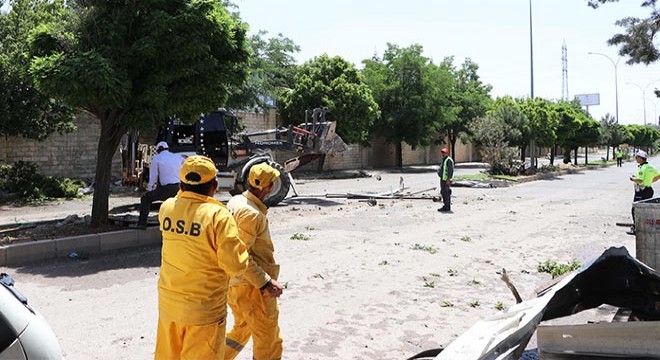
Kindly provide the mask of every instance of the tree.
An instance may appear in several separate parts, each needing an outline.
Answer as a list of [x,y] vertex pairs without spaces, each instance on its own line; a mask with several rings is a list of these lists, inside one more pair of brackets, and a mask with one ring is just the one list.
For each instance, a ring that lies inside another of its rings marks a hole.
[[625,127],[630,136],[628,140],[629,140],[629,144],[637,148],[647,148],[653,145],[654,142],[660,138],[660,132],[655,128],[650,126],[636,125],[626,125]]
[[609,148],[611,145],[613,152],[613,159],[615,155],[614,152],[621,144],[628,142],[629,135],[624,126],[619,124],[616,120],[612,115],[608,113],[601,118],[601,138],[602,144],[607,145],[607,153],[606,160],[609,160]]
[[63,1],[31,0],[16,0],[8,2],[11,8],[7,13],[0,13],[0,62],[0,134],[8,136],[15,136],[20,135],[27,138],[42,140],[54,132],[64,133],[75,130],[73,122],[73,111],[62,102],[45,95],[36,88],[29,73],[30,60],[29,56],[28,39],[31,33],[40,23],[45,21],[58,23],[66,23],[68,14]]
[[505,139],[510,146],[515,146],[520,149],[521,161],[524,161],[525,155],[525,149],[529,142],[530,135],[531,131],[529,119],[524,114],[519,103],[511,97],[505,97],[498,98],[491,104],[491,109],[486,113],[500,119],[508,126],[505,135]]
[[221,106],[227,99],[230,89],[242,84],[246,76],[246,61],[249,54],[246,43],[246,25],[224,8],[220,2],[209,0],[183,1],[185,0],[124,2],[97,0],[80,0],[68,2],[74,17],[67,27],[63,28],[52,22],[46,22],[37,28],[31,39],[32,59],[30,70],[40,90],[98,118],[102,126],[98,150],[91,224],[97,227],[107,222],[109,189],[112,158],[123,135],[131,128],[144,129],[152,128],[162,123],[165,118],[174,114],[185,121],[195,121],[200,114]]
[[477,145],[483,161],[489,164],[489,173],[495,175],[517,175],[520,169],[515,166],[514,158],[516,154],[515,148],[511,148],[506,140],[508,132],[512,129],[503,117],[494,114],[472,120],[470,127],[471,138],[474,145]]
[[422,55],[423,47],[417,44],[404,48],[390,43],[381,60],[377,57],[363,61],[365,66],[363,73],[381,109],[381,117],[376,120],[372,129],[373,133],[381,136],[396,146],[396,165],[402,167],[402,141],[413,147],[430,145],[445,121],[452,117],[454,112],[450,104],[448,95],[454,87],[451,74],[444,68],[439,67]]
[[362,75],[352,64],[338,56],[332,57],[325,54],[301,65],[295,76],[295,85],[293,89],[284,93],[279,104],[280,113],[285,124],[297,124],[303,122],[306,110],[321,107],[328,107],[330,111],[327,116],[327,120],[337,121],[337,132],[345,142],[350,143],[362,142],[367,139],[368,129],[379,114],[378,106],[373,98],[371,90],[364,82]]
[[265,39],[268,33],[262,30],[250,37],[249,41],[251,52],[249,63],[250,72],[246,82],[242,87],[233,90],[227,104],[227,108],[240,109],[266,109],[275,107],[275,104],[284,92],[293,88],[295,84],[294,78],[297,66],[293,54],[300,51],[300,47],[290,39],[280,34],[275,37]]
[[492,86],[482,83],[477,73],[479,66],[469,59],[465,60],[460,69],[455,71],[452,58],[446,58],[441,67],[448,69],[454,76],[455,87],[453,92],[450,93],[451,103],[459,109],[455,117],[451,117],[444,125],[443,129],[446,133],[451,145],[451,153],[455,155],[455,147],[456,141],[461,133],[469,133],[470,123],[478,117],[485,115],[490,106],[491,102],[490,93]]
[[581,124],[579,120],[581,111],[579,103],[574,101],[570,102],[564,101],[560,101],[554,104],[555,111],[558,115],[558,125],[556,131],[556,140],[551,153],[551,164],[554,165],[554,159],[557,152],[557,147],[564,147],[564,162],[567,163],[570,161],[570,151],[573,147],[574,138],[580,129]]
[[[657,0],[644,0],[640,6],[649,8],[651,12],[648,18],[626,17],[616,22],[616,25],[624,28],[624,32],[615,35],[607,41],[609,45],[619,46],[619,55],[628,57],[627,63],[632,64],[643,63],[647,65],[660,60],[660,51],[655,43],[656,35],[660,29],[660,13],[656,8]],[[619,0],[587,0],[589,5],[594,8],[598,8],[599,5],[610,2],[616,2]]]
[[534,140],[536,144],[542,147],[554,147],[557,137],[556,131],[559,124],[559,116],[555,110],[554,105],[548,100],[540,98],[517,99],[522,111],[529,120],[530,131],[529,138],[524,140],[527,142]]

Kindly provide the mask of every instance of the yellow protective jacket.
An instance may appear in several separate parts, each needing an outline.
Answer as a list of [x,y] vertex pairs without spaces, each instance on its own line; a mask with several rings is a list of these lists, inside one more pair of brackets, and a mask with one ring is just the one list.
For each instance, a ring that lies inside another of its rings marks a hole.
[[158,284],[159,300],[159,316],[163,319],[191,325],[204,325],[224,321],[227,313],[227,296],[229,277],[241,274],[248,268],[249,257],[246,246],[239,238],[234,220],[224,205],[213,198],[187,191],[180,191],[176,197],[166,200],[161,206],[159,213],[160,229],[163,237],[161,270]]
[[267,216],[267,207],[255,196],[249,190],[243,193],[235,196],[227,203],[227,207],[232,214],[235,220],[239,230],[239,236],[249,250],[250,258],[250,262],[247,271],[241,275],[232,278],[229,285],[236,285],[248,283],[258,288],[262,287],[272,278],[277,280],[279,273],[279,265],[275,263],[274,256],[274,247],[270,236],[269,227]]

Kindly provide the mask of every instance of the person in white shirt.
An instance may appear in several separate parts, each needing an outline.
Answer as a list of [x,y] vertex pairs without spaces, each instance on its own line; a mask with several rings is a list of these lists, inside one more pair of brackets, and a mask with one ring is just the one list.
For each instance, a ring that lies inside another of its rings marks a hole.
[[168,151],[169,147],[165,141],[162,141],[157,144],[157,154],[153,156],[149,171],[149,181],[147,191],[141,198],[139,219],[136,227],[141,228],[146,228],[148,217],[152,203],[156,201],[163,201],[176,195],[179,188],[180,169],[185,159],[181,156]]

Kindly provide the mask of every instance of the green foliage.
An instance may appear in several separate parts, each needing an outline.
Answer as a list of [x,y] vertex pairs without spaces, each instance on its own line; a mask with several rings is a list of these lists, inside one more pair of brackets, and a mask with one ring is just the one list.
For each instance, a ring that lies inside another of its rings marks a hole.
[[[641,4],[642,7],[647,7],[650,11],[650,16],[646,18],[626,17],[616,22],[616,25],[624,28],[624,32],[615,35],[607,41],[609,45],[619,46],[619,55],[628,57],[627,64],[633,64],[642,63],[647,65],[660,60],[660,51],[655,43],[655,38],[660,27],[659,23],[660,15],[657,10],[656,5],[657,0],[644,0]],[[612,2],[616,2],[619,0],[588,0],[589,6],[596,8],[601,4]]]
[[251,52],[249,63],[250,72],[246,82],[240,87],[233,90],[226,106],[233,109],[266,109],[274,107],[272,101],[276,103],[283,93],[295,87],[295,75],[297,67],[293,54],[300,51],[300,47],[292,40],[279,34],[266,40],[267,32],[262,30],[250,37],[249,41]]
[[350,143],[364,142],[367,138],[368,131],[374,120],[380,116],[378,105],[373,98],[371,90],[364,82],[361,74],[352,64],[338,56],[332,57],[325,54],[307,62],[298,68],[295,77],[295,86],[291,90],[283,93],[279,104],[281,117],[285,125],[302,123],[305,119],[305,110],[321,107],[328,107],[330,111],[325,118],[329,121],[337,121],[337,132],[345,142]]
[[18,195],[21,200],[30,202],[39,201],[55,198],[63,198],[70,199],[80,197],[79,189],[83,184],[80,180],[76,180],[65,178],[39,175],[36,164],[29,162],[19,161],[11,165],[2,165],[0,168],[0,189]]
[[531,130],[530,127],[529,120],[522,111],[522,110],[518,102],[509,96],[497,98],[494,102],[491,109],[486,113],[497,119],[501,120],[505,129],[504,134],[504,139],[509,145],[521,147],[527,145]]
[[421,245],[416,243],[409,249],[414,250],[419,250],[429,252],[430,254],[434,254],[438,251],[437,250],[433,245]]
[[[33,33],[31,45],[34,57],[31,70],[40,88],[67,101],[71,105],[87,110],[101,118],[107,117],[106,111],[115,113],[118,123],[148,129],[159,125],[165,118],[174,114],[185,120],[193,121],[202,113],[220,107],[227,98],[230,88],[242,84],[246,76],[245,64],[249,54],[246,36],[247,25],[233,16],[218,2],[209,0],[160,2],[156,0],[141,1],[137,3],[111,3],[100,0],[76,2],[71,5],[77,16],[70,29],[58,30],[57,26],[48,22]],[[59,46],[45,46],[55,41]]]
[[310,239],[311,237],[307,235],[300,233],[295,233],[289,238],[292,240],[297,240],[306,241]]
[[557,261],[546,260],[546,261],[537,265],[537,271],[543,273],[543,272],[551,274],[553,278],[578,269],[580,268],[581,264],[575,260],[573,260],[569,263],[563,264],[555,262]]
[[485,84],[481,81],[478,72],[479,66],[468,58],[464,62],[459,69],[456,69],[453,63],[453,58],[446,58],[443,62],[440,67],[447,70],[453,75],[455,87],[449,95],[451,104],[457,108],[456,116],[451,117],[444,125],[443,129],[447,134],[452,147],[452,155],[454,152],[455,143],[461,133],[469,133],[472,128],[471,124],[474,120],[485,115],[488,109],[491,108],[492,100],[490,96],[491,85]]
[[54,132],[64,133],[76,130],[73,121],[73,111],[62,102],[51,98],[35,88],[32,77],[29,73],[29,37],[42,23],[53,22],[60,24],[66,24],[69,16],[63,1],[31,0],[9,0],[10,10],[5,13],[0,13],[0,58],[0,135],[15,136],[19,135],[28,138],[42,140]]
[[628,144],[637,147],[648,147],[652,145],[656,140],[660,139],[660,132],[656,127],[639,125],[624,125],[625,130],[628,135]]
[[505,308],[504,304],[500,301],[499,301],[495,304],[494,308],[497,310],[501,311],[505,309]]
[[435,281],[429,281],[431,282],[426,281],[424,284],[424,287],[431,288],[435,288]]
[[443,307],[454,307],[454,305],[451,301],[447,300],[443,300],[443,301],[440,306]]
[[473,142],[477,145],[483,161],[489,164],[489,174],[494,175],[518,175],[521,169],[521,163],[515,160],[517,154],[516,149],[509,147],[506,137],[509,127],[503,117],[500,117],[500,112],[495,114],[475,119],[470,124],[470,131],[472,135]]
[[559,124],[559,116],[552,103],[548,100],[541,98],[528,98],[517,100],[522,111],[529,121],[530,134],[528,134],[529,138],[524,142],[527,143],[531,140],[535,140],[537,145],[549,147],[554,145],[557,138],[556,131]]
[[469,306],[473,308],[479,307],[480,306],[480,302],[477,300],[475,300],[470,302],[469,301],[468,306]]
[[457,175],[453,177],[453,180],[461,180],[476,181],[480,181],[487,180],[491,178],[489,174],[485,173],[479,173],[477,174],[473,174]]
[[431,144],[439,130],[454,116],[455,110],[450,101],[449,95],[454,87],[452,75],[448,69],[439,67],[432,63],[430,59],[422,55],[423,47],[417,44],[404,48],[389,43],[382,59],[377,57],[363,61],[364,67],[363,73],[381,110],[381,117],[376,120],[372,129],[374,133],[384,137],[388,141],[399,146],[402,141],[414,148]]
[[614,147],[618,147],[622,144],[630,142],[631,135],[629,131],[627,131],[625,126],[617,123],[615,118],[609,114],[607,114],[602,117],[601,122],[601,138],[602,144],[607,145]]
[[36,27],[30,38],[31,61],[30,72],[39,90],[55,98],[64,100],[69,105],[93,114],[101,121],[101,134],[98,151],[91,225],[97,227],[107,222],[110,173],[112,158],[124,134],[130,129],[151,129],[157,127],[169,116],[175,115],[184,121],[193,122],[199,115],[224,105],[231,91],[244,83],[247,73],[246,63],[249,56],[246,36],[247,26],[236,15],[227,11],[222,2],[211,0],[182,1],[143,0],[138,2],[90,0],[66,2],[71,10],[68,22],[63,27],[56,21],[45,21]]

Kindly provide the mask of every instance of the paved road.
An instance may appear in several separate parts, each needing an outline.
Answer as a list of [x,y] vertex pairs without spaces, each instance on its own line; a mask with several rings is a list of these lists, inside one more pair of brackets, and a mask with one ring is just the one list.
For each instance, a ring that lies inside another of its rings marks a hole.
[[[510,295],[494,271],[504,266],[512,273],[521,293],[530,294],[535,287],[548,280],[547,276],[535,273],[536,263],[549,259],[585,261],[598,255],[609,246],[626,246],[634,252],[634,238],[624,234],[624,229],[615,227],[615,221],[628,221],[632,188],[627,179],[635,164],[629,163],[622,168],[613,167],[505,188],[491,189],[454,188],[454,214],[442,215],[435,211],[438,205],[427,200],[383,201],[376,208],[354,200],[328,199],[309,195],[366,191],[382,192],[397,188],[401,176],[411,192],[437,186],[437,174],[422,170],[416,173],[372,172],[381,178],[298,181],[297,189],[301,196],[271,210],[271,224],[279,261],[283,264],[282,281],[291,283],[281,303],[282,325],[286,347],[285,359],[369,359],[404,358],[425,349],[448,343],[472,323],[494,312],[491,305],[475,309],[437,307],[439,296],[451,297],[452,291],[463,292],[468,279],[480,279],[482,288],[469,293],[484,304],[503,298],[510,304]],[[16,268],[0,268],[14,277],[19,288],[47,319],[59,338],[67,360],[152,358],[157,314],[156,287],[160,254],[158,246],[117,252],[83,261],[58,260]],[[453,268],[464,277],[442,279],[442,289],[408,288],[406,283],[392,283],[390,279],[407,273],[414,284],[438,266]],[[398,256],[418,243],[435,245],[441,251],[434,257],[420,257],[418,262],[411,263]],[[290,237],[295,231],[314,234],[311,241],[291,241]],[[383,312],[391,314],[379,324],[369,324],[370,317],[382,316]],[[341,259],[356,259],[351,263],[339,266]],[[404,326],[413,326],[415,331],[398,331]],[[326,280],[321,281],[311,274],[325,274]],[[379,266],[384,258],[393,266]],[[327,294],[320,300],[310,294]],[[314,308],[313,315],[300,310]],[[246,352],[240,359],[250,358]],[[357,289],[369,289],[365,294]]]

